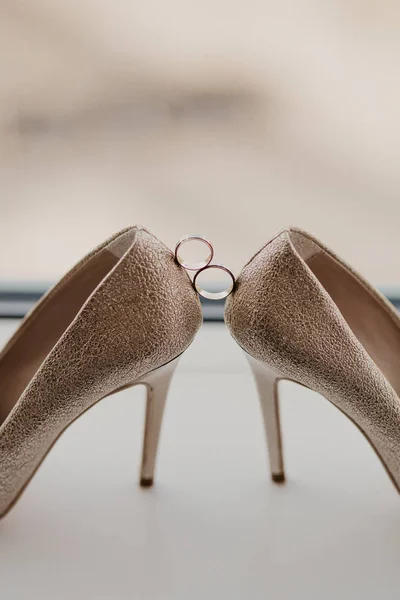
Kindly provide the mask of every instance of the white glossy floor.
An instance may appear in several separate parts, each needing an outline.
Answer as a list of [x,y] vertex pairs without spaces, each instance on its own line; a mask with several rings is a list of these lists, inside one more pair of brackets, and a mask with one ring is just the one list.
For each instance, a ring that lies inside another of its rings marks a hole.
[[[16,507],[0,524],[0,567],[1,597],[9,600],[132,599],[145,600],[265,600],[396,599],[400,583],[400,499],[370,447],[353,425],[336,409],[315,394],[289,384],[283,387],[282,414],[288,481],[283,487],[272,484],[268,478],[262,426],[254,387],[244,357],[221,325],[206,325],[182,361],[172,387],[164,425],[156,486],[151,490],[141,490],[137,484],[143,417],[143,390],[138,387],[105,400],[75,423],[56,445]],[[6,339],[17,322],[2,322],[1,337]]]

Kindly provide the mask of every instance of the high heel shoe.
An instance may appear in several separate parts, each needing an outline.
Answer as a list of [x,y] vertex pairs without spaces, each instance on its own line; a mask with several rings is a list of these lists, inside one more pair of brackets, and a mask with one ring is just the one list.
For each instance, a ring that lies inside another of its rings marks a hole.
[[143,383],[148,390],[141,476],[141,485],[152,485],[162,415],[169,384],[179,357],[191,343],[202,321],[201,304],[186,272],[175,260],[173,254],[158,239],[141,227],[131,227],[115,235],[84,258],[45,296],[25,319],[0,355],[0,518],[12,507],[52,446],[64,430],[83,413],[101,399],[127,387]]
[[400,493],[400,319],[395,309],[383,296],[318,240],[295,227],[282,232],[261,249],[244,267],[226,304],[225,319],[232,335],[245,352],[251,364],[260,397],[268,443],[272,479],[279,482],[285,480],[278,404],[278,382],[283,379],[294,381],[320,393],[350,418],[370,442],[397,489]]

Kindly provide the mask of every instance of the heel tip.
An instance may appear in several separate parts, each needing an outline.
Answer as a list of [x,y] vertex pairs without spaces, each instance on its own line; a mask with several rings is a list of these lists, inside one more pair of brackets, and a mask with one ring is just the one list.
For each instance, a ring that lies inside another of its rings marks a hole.
[[272,473],[272,480],[276,483],[281,483],[285,482],[285,477],[284,473]]
[[140,481],[140,486],[145,488],[152,487],[154,482],[153,478],[148,478],[142,477]]

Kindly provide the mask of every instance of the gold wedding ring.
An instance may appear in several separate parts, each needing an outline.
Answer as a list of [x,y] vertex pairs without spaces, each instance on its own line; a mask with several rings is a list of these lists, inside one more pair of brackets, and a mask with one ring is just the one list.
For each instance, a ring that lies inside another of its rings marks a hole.
[[[207,299],[212,300],[220,300],[225,298],[231,293],[233,289],[235,284],[235,280],[234,276],[230,270],[226,267],[222,265],[215,264],[204,267],[197,272],[194,277],[193,284],[195,288],[199,295]],[[205,271],[210,269],[218,269],[223,271],[229,275],[232,281],[229,287],[225,290],[218,292],[209,292],[205,290],[201,287],[197,281],[198,276]]]
[[[193,271],[197,271],[202,269],[208,266],[211,262],[214,255],[213,245],[205,237],[198,235],[190,234],[185,236],[180,239],[175,248],[175,257],[177,261],[181,266],[187,270]],[[197,263],[191,264],[185,262],[179,254],[179,250],[183,245],[191,242],[192,241],[199,241],[206,245],[209,251],[207,258],[203,261]]]

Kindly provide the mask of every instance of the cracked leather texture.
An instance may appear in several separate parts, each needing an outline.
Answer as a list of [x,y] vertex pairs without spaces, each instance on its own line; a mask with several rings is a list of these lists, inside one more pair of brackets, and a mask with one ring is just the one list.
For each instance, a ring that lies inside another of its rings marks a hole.
[[[368,299],[378,307],[384,317],[394,329],[394,334],[399,336],[400,320],[392,306],[360,276],[320,242],[301,230],[292,229],[283,231],[259,251],[245,266],[238,278],[234,292],[226,299],[225,320],[232,335],[241,347],[255,359],[268,365],[279,378],[296,381],[322,394],[352,419],[371,441],[398,487],[400,486],[400,407],[399,398],[392,386],[351,329],[331,296],[321,284],[292,243],[293,234],[302,237],[310,247],[326,253],[352,276]],[[374,334],[379,338],[379,330]]]
[[145,229],[138,227],[124,230],[100,246],[86,257],[49,292],[26,318],[0,356],[0,363],[25,334],[37,316],[44,311],[61,285],[72,278],[100,249],[118,247],[118,239],[132,231],[133,243],[89,297],[70,325],[44,360],[0,428],[0,516],[6,512],[36,469],[51,446],[63,430],[82,413],[100,399],[177,357],[189,346],[202,322],[202,314],[200,302],[185,271],[175,262],[172,252]]

